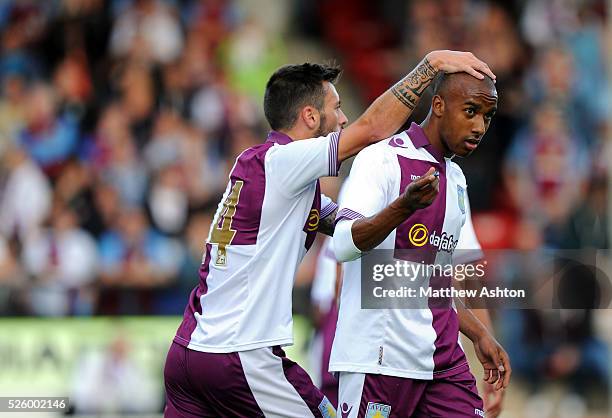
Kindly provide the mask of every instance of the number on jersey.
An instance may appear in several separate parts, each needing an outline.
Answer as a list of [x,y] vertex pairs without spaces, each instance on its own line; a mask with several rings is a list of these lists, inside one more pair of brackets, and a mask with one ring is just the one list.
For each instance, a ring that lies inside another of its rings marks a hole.
[[237,231],[231,228],[232,220],[236,212],[236,208],[238,204],[241,190],[244,184],[242,180],[237,180],[232,187],[230,192],[224,202],[219,216],[214,218],[212,232],[211,234],[210,243],[218,245],[215,263],[218,266],[227,266],[227,257],[226,246],[230,245]]

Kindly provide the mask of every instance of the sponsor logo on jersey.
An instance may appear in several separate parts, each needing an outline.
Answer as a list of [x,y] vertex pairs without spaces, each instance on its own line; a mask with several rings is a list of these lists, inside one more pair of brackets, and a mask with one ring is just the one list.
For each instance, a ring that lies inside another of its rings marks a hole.
[[413,174],[410,175],[411,181],[413,181],[417,180],[421,177],[420,176]]
[[427,228],[424,224],[418,223],[412,226],[409,231],[409,239],[410,243],[416,247],[420,247],[426,244],[429,233]]
[[319,212],[318,210],[313,208],[310,212],[308,219],[306,228],[308,232],[316,231],[318,228],[320,218],[319,217]]
[[378,403],[369,402],[366,411],[365,418],[389,418],[391,410],[391,407],[392,406]]
[[343,403],[342,404],[340,410],[341,414],[341,418],[348,418],[351,412],[353,407],[352,405],[350,406],[345,402]]
[[457,184],[458,205],[463,215],[464,213],[465,215],[465,189]]
[[476,408],[474,410],[474,414],[477,416],[481,417],[485,417],[485,414],[483,410]]
[[323,417],[324,418],[336,418],[336,413],[335,409],[327,397],[324,397],[318,407]]
[[441,235],[437,235],[435,230],[429,237],[429,243],[440,251],[444,251],[449,253],[453,253],[458,243],[458,239],[454,239],[454,235],[448,235],[445,231]]
[[444,251],[449,253],[453,253],[458,243],[458,239],[454,239],[454,235],[448,235],[445,231],[440,235],[437,234],[435,230],[430,235],[427,228],[424,224],[418,223],[412,226],[409,231],[408,236],[410,243],[416,247],[422,247],[428,242],[439,251]]

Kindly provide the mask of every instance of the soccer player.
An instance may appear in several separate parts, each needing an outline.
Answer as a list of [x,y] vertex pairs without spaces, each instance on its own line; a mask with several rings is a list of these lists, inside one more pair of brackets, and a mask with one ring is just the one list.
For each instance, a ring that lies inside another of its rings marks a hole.
[[406,121],[423,92],[438,72],[465,72],[476,78],[483,78],[481,71],[492,76],[488,66],[469,53],[449,51],[435,51],[428,54],[413,71],[377,99],[356,121],[341,132],[347,120],[340,107],[340,100],[333,83],[340,72],[337,68],[316,64],[288,65],[277,70],[267,83],[264,101],[264,113],[272,129],[265,143],[247,149],[238,157],[230,173],[227,188],[219,204],[206,242],[198,285],[191,293],[185,313],[168,354],[164,372],[167,400],[165,417],[206,417],[210,416],[253,417],[321,417],[336,416],[334,407],[313,384],[304,370],[285,356],[281,347],[293,344],[291,295],[295,271],[318,231],[332,234],[336,205],[320,193],[318,177],[337,175],[340,163],[365,147],[392,134]]
[[[339,372],[339,414],[343,417],[484,417],[483,404],[459,341],[459,330],[471,339],[485,372],[485,380],[499,390],[507,386],[511,372],[507,354],[475,316],[467,309],[429,303],[420,309],[361,309],[361,255],[373,249],[385,249],[415,262],[424,262],[442,265],[473,260],[472,255],[464,260],[452,260],[456,248],[469,248],[472,237],[464,236],[463,225],[470,216],[465,177],[457,164],[451,160],[454,155],[466,157],[476,149],[488,128],[497,106],[497,94],[493,80],[487,77],[481,80],[461,74],[439,74],[434,82],[431,109],[422,125],[412,124],[407,131],[365,149],[356,158],[341,194],[333,245],[338,261],[345,261],[337,328],[330,361],[330,371]],[[450,288],[452,278],[439,276],[420,277],[431,287]]]

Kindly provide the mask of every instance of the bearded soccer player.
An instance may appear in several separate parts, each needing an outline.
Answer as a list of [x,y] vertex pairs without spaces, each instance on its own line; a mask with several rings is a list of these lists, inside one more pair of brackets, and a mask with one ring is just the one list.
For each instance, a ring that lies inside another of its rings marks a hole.
[[320,193],[318,178],[337,175],[340,163],[365,147],[392,134],[405,122],[423,92],[438,72],[465,72],[476,78],[483,78],[481,71],[493,76],[488,66],[469,53],[449,51],[435,51],[428,54],[411,73],[382,95],[352,124],[341,131],[347,122],[334,83],[339,73],[337,68],[316,64],[288,65],[277,70],[267,83],[264,101],[264,113],[272,129],[265,143],[246,149],[237,159],[230,173],[227,188],[219,204],[206,242],[198,286],[192,291],[183,319],[168,354],[164,372],[167,399],[165,417],[335,417],[335,408],[314,385],[303,369],[285,356],[282,347],[293,343],[291,294],[295,272],[305,253],[312,244],[317,231],[332,234],[337,205]]
[[[484,417],[483,404],[459,341],[460,331],[470,338],[485,370],[485,381],[500,391],[508,385],[511,371],[507,354],[470,310],[452,305],[440,306],[429,299],[418,309],[361,309],[361,264],[358,258],[371,249],[385,249],[394,254],[407,254],[408,262],[442,265],[469,262],[473,259],[452,260],[455,248],[470,248],[469,241],[475,240],[471,227],[465,228],[466,219],[470,217],[465,178],[459,166],[451,160],[455,156],[466,157],[476,149],[488,128],[497,107],[497,92],[492,78],[478,79],[460,74],[439,74],[434,83],[432,104],[428,115],[421,125],[412,124],[407,131],[367,148],[357,156],[341,194],[333,245],[338,261],[345,261],[337,328],[330,361],[330,371],[339,372],[339,413],[343,418],[366,417]],[[423,286],[450,288],[452,278],[423,272]]]

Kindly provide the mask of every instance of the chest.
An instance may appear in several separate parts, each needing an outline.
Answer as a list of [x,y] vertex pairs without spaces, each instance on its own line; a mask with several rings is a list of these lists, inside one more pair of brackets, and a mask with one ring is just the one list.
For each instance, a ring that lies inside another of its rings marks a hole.
[[417,211],[396,228],[395,245],[395,250],[407,250],[401,258],[417,261],[432,262],[435,258],[437,253],[444,252],[451,257],[457,245],[462,227],[465,221],[465,209],[466,187],[463,175],[446,160],[442,162],[426,161],[398,156],[399,170],[399,180],[396,185],[397,198],[402,193],[410,183],[428,171],[430,167],[434,167],[439,173],[439,192],[430,206]]

